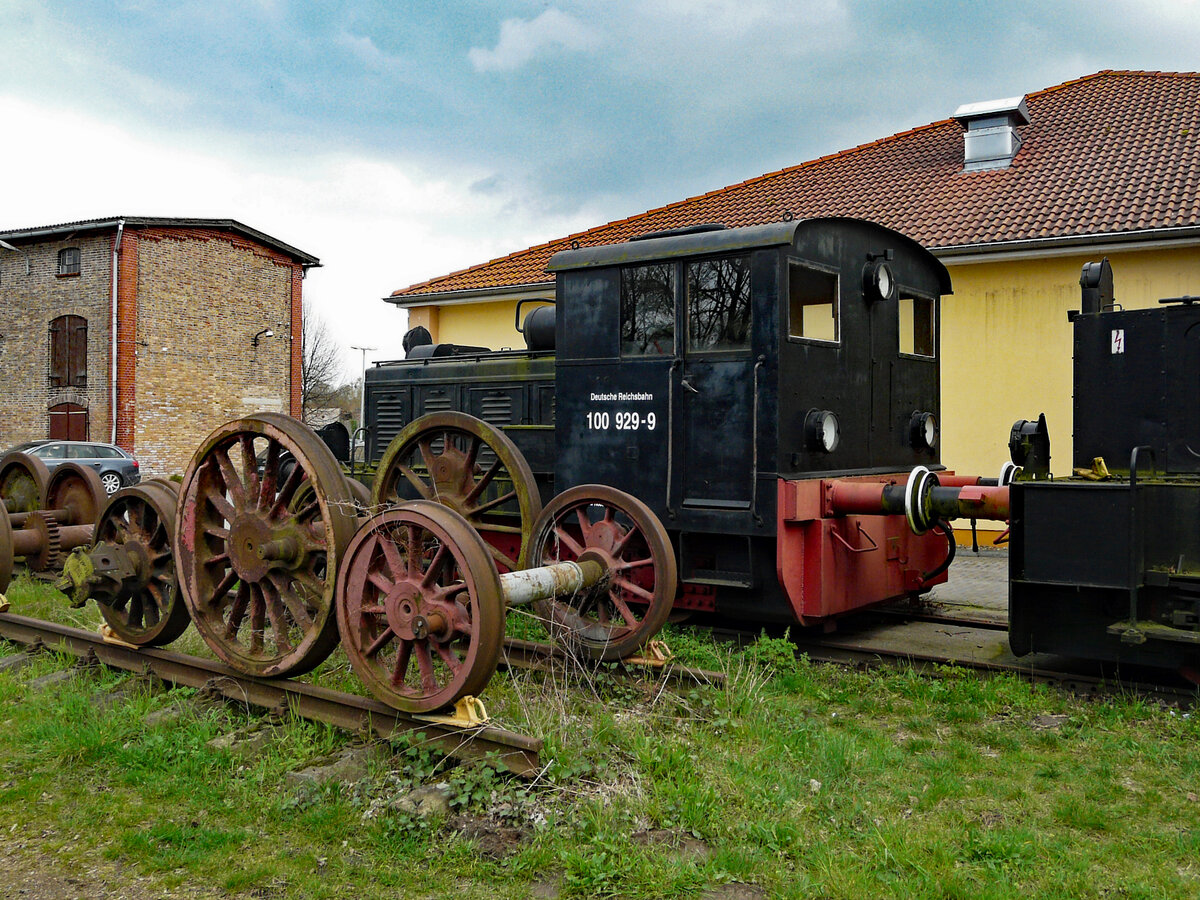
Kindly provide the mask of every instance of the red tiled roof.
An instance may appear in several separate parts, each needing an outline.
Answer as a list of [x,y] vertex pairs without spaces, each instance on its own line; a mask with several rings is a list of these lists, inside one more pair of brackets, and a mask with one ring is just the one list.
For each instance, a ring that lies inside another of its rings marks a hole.
[[713,221],[736,227],[794,218],[837,215],[865,218],[899,230],[932,248],[1200,226],[1200,73],[1105,71],[1027,95],[1031,124],[1022,129],[1023,145],[1008,169],[963,172],[963,129],[950,118],[536,246],[392,293],[408,301],[420,295],[540,283],[551,280],[543,270],[552,255],[575,241],[580,245],[615,243],[651,231]]

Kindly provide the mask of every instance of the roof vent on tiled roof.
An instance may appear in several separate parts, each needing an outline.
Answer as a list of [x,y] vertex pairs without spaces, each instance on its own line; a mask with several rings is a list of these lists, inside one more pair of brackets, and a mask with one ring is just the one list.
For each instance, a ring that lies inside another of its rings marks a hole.
[[951,117],[964,128],[964,172],[1008,167],[1020,149],[1022,140],[1017,127],[1030,124],[1030,119],[1025,96],[961,105]]

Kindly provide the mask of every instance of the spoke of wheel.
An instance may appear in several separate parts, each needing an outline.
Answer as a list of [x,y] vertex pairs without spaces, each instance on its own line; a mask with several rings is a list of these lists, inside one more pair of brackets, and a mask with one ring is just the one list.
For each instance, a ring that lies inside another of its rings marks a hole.
[[584,547],[577,543],[571,534],[564,529],[566,528],[559,526],[555,530],[559,540],[563,543],[577,556],[584,552]]
[[242,454],[243,470],[247,492],[253,499],[252,505],[256,507],[260,492],[260,487],[257,470],[257,462],[253,448],[253,436],[243,432],[239,437]]
[[227,489],[230,494],[235,505],[239,507],[245,507],[245,486],[241,481],[228,455],[228,447],[214,450],[213,457],[216,461]]
[[482,441],[478,436],[471,435],[471,443],[465,458],[464,468],[467,473],[473,473],[474,468]]
[[615,544],[611,552],[613,556],[619,557],[628,542],[634,535],[639,533],[636,528],[630,528]]
[[[482,514],[517,498],[517,492],[514,490],[502,496],[489,501],[477,507],[465,511],[467,518]],[[521,531],[518,527],[516,531]]]
[[439,642],[435,644],[439,656],[451,671],[453,676],[456,676],[462,668],[462,662],[448,645]]
[[256,592],[250,590],[250,597],[251,651],[260,653],[264,650],[265,605],[262,601],[260,596],[256,596]]
[[401,554],[392,535],[385,537],[374,537],[382,550],[387,564],[393,577],[400,576],[408,572],[408,564]]
[[639,560],[629,561],[623,561],[616,567],[616,571],[622,572],[637,568],[654,565],[654,561],[653,556]]
[[233,570],[229,570],[218,584],[214,590],[213,595],[209,602],[210,605],[215,605],[220,602],[238,580],[237,572]]
[[272,585],[278,593],[279,597],[286,606],[296,624],[306,633],[313,625],[313,618],[306,605],[289,591],[272,581]]
[[478,498],[499,472],[503,466],[502,461],[498,456],[489,468],[480,478],[473,488],[465,498],[465,503],[472,503]]
[[414,642],[421,684],[424,690],[431,693],[437,690],[437,683],[433,667],[433,660],[426,641]]
[[[427,437],[423,440],[418,442],[418,447],[422,460],[426,467],[426,471],[430,473],[431,482],[436,494],[436,482],[432,482],[434,466],[434,457],[432,451],[432,437]],[[444,440],[444,449],[448,445],[448,441]]]
[[300,509],[292,513],[290,517],[294,522],[303,523],[305,519],[310,518],[314,512],[319,514],[320,510],[320,505],[318,500],[315,499],[310,502]]
[[621,616],[630,627],[636,627],[639,621],[626,604],[623,599],[616,595],[610,593],[607,598],[617,610]]
[[274,505],[270,508],[269,517],[278,518],[283,514],[299,486],[305,478],[305,470],[298,464],[292,468],[276,496]]
[[418,492],[422,499],[433,499],[435,491],[433,487],[428,483],[424,481],[410,468],[404,465],[398,465],[397,470]]
[[270,439],[268,446],[261,483],[257,508],[262,509],[269,509],[275,497],[277,482],[280,448],[280,443]]
[[367,580],[383,594],[387,596],[395,587],[395,582],[389,581],[382,573],[375,569],[368,571]]
[[437,549],[433,558],[421,581],[421,588],[426,589],[436,583],[440,571],[450,557],[448,547],[444,544],[440,544]]
[[625,590],[642,598],[648,602],[652,602],[654,598],[653,592],[648,591],[625,578],[617,576],[613,580],[613,584],[621,586]]
[[406,567],[405,571],[410,578],[419,578],[422,574],[421,565],[424,554],[423,549],[425,534],[423,529],[419,532],[415,525],[407,525],[405,533]]
[[511,571],[517,570],[517,562],[509,557],[492,544],[488,543],[487,547],[490,554],[497,562],[502,563]]
[[592,527],[592,523],[589,520],[583,507],[580,507],[575,510],[577,519],[581,532],[582,536],[586,544],[587,539]]
[[264,582],[259,587],[268,619],[274,634],[276,647],[286,653],[293,649],[288,635],[288,628],[283,607],[277,596],[269,596]]
[[250,592],[247,584],[243,583],[240,587],[233,603],[230,608],[225,634],[228,640],[234,640],[245,616],[250,599]]
[[393,684],[400,685],[404,685],[413,647],[412,641],[405,640],[401,642],[396,661],[393,670],[391,680]]
[[226,522],[232,521],[235,515],[234,507],[224,495],[210,492],[205,495],[206,501],[212,505],[219,515],[221,515]]
[[396,637],[396,636],[389,625],[364,651],[364,655],[368,657],[374,657],[389,643]]

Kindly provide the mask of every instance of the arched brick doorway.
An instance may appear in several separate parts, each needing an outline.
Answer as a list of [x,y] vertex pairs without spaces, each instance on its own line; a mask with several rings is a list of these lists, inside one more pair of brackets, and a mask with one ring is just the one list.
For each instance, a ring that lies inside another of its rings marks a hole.
[[49,408],[49,438],[57,440],[88,440],[89,421],[87,408],[74,403],[61,403]]

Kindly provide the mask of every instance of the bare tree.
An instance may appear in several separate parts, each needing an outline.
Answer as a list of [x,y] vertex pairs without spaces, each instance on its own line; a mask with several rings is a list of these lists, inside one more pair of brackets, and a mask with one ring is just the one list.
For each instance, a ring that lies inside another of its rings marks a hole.
[[332,337],[326,323],[306,299],[303,309],[301,384],[302,418],[307,422],[315,411],[332,406],[341,381],[341,349]]

